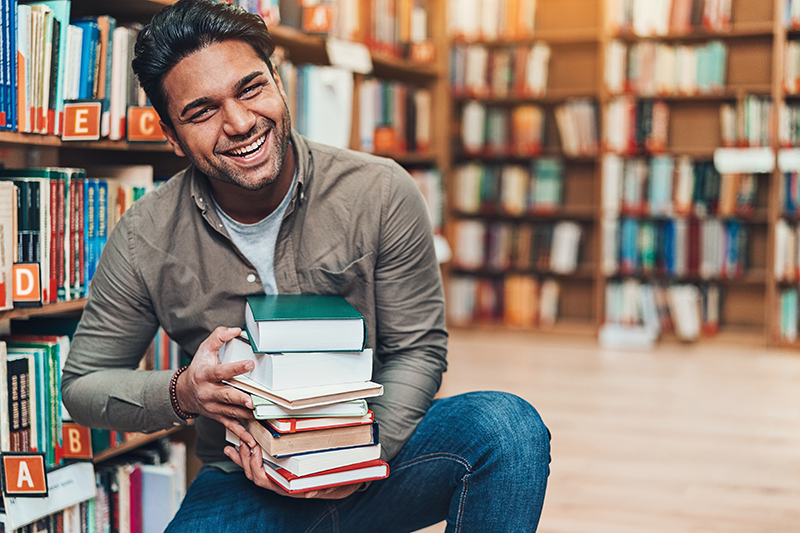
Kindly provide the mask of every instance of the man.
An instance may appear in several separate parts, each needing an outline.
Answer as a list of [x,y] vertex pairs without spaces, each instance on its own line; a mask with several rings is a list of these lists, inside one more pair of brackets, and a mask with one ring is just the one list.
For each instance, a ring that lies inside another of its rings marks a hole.
[[[187,157],[193,165],[133,205],[114,230],[103,253],[63,375],[63,399],[74,419],[83,425],[131,431],[154,431],[197,418],[197,455],[207,464],[192,484],[168,532],[231,531],[412,531],[448,518],[450,531],[530,531],[536,528],[544,497],[549,459],[549,435],[533,406],[514,396],[496,392],[475,393],[432,401],[446,366],[446,337],[442,288],[424,201],[407,173],[392,161],[315,144],[292,131],[283,88],[269,61],[273,46],[263,21],[225,3],[183,0],[162,10],[139,35],[133,68],[162,120],[162,126],[177,155]],[[341,294],[364,315],[374,359],[374,379],[384,385],[385,394],[369,403],[379,423],[383,458],[390,462],[391,474],[384,480],[317,491],[292,498],[266,476],[259,447],[237,419],[253,417],[251,397],[221,382],[250,369],[251,362],[221,365],[216,354],[223,343],[237,335],[244,320],[245,295],[262,292]],[[159,325],[193,357],[191,365],[175,372],[138,372],[134,370]],[[239,450],[225,445],[225,427],[242,440]]]

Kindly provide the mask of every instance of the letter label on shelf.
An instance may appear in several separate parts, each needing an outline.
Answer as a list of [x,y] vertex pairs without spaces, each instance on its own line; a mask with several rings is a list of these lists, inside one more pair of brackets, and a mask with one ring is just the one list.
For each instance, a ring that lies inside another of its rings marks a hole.
[[3,452],[2,456],[3,462],[3,491],[8,496],[34,496],[38,497],[47,496],[48,490],[44,462],[44,454]]
[[64,459],[92,459],[91,438],[91,432],[89,428],[73,423],[67,423],[63,423],[62,436],[64,444],[62,451]]
[[71,102],[64,104],[64,128],[62,134],[62,141],[76,141],[99,140],[101,128],[101,103],[93,101]]

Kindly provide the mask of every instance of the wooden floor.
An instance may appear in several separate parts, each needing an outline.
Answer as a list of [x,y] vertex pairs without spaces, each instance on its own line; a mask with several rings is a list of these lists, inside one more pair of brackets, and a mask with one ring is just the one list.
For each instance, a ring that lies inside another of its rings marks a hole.
[[[467,391],[492,389],[513,392],[532,402],[553,434],[551,473],[539,533],[749,533],[800,532],[800,352],[749,347],[740,343],[664,344],[649,352],[603,351],[592,338],[459,330],[451,332],[449,367],[440,395],[447,396]],[[427,533],[444,532],[443,523],[423,530]]]

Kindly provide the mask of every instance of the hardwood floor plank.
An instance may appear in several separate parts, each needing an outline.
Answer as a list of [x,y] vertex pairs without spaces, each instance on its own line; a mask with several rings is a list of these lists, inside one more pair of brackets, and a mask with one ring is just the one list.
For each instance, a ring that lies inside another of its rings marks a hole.
[[[551,471],[546,502],[539,529],[543,533],[674,533],[678,532],[741,533],[800,531],[800,353],[784,349],[774,350],[738,342],[665,343],[648,352],[601,350],[594,339],[514,332],[457,330],[451,333],[449,362],[440,397],[475,390],[502,390],[520,395],[537,408],[553,434]],[[443,533],[444,523],[425,529],[425,533]]]

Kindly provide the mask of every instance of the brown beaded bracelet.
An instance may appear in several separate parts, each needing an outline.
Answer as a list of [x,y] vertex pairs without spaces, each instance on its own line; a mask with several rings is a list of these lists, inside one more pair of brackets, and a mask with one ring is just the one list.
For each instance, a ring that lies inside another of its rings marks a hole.
[[172,406],[176,414],[181,418],[185,420],[196,418],[199,414],[184,412],[179,405],[176,391],[176,387],[179,376],[188,369],[188,366],[183,366],[174,373],[171,379],[169,387],[169,393]]

